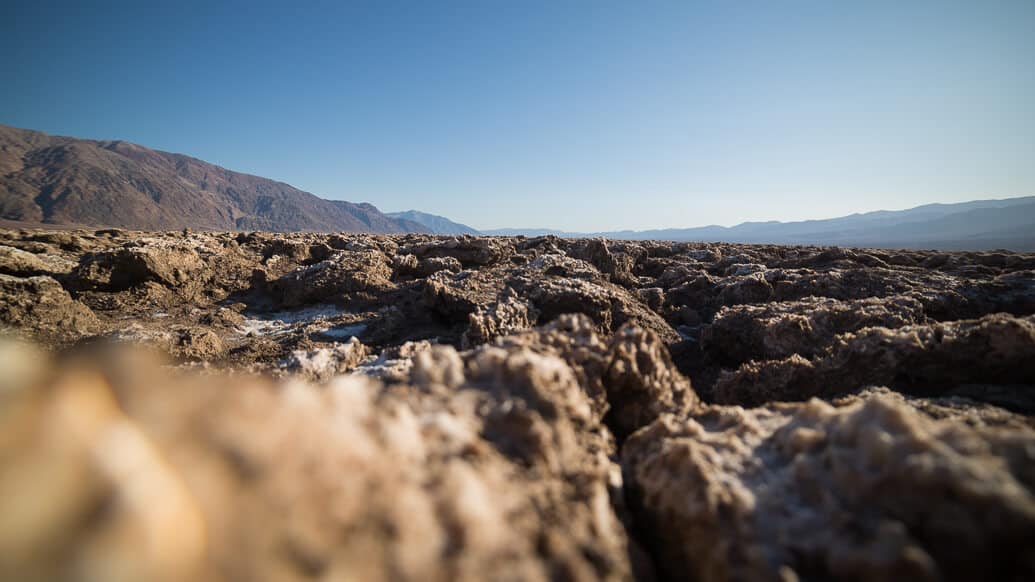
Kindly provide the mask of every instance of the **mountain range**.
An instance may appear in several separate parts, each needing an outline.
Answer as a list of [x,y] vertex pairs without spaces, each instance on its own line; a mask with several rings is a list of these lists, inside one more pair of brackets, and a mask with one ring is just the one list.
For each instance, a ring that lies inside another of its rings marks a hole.
[[931,204],[900,211],[877,211],[829,219],[788,222],[747,222],[731,227],[716,226],[638,231],[572,232],[544,229],[507,229],[480,231],[444,217],[415,210],[382,214],[373,204],[324,199],[282,182],[233,171],[184,155],[158,151],[124,141],[102,141],[58,136],[0,125],[0,220],[36,224],[119,227],[146,230],[168,230],[188,227],[205,230],[239,230],[395,233],[420,232],[448,235],[472,235],[602,237],[614,239],[829,245],[894,248],[1035,250],[1035,196],[948,204]]
[[324,232],[343,231],[384,233],[427,232],[427,228],[417,222],[386,216],[371,204],[326,200],[278,181],[236,172],[184,155],[159,151],[123,141],[102,141],[53,136],[36,131],[0,126],[0,218],[22,222],[92,226],[110,226],[146,230],[166,230],[186,227],[211,230],[319,231]]
[[395,212],[387,213],[388,216],[399,219],[406,220],[418,223],[428,228],[432,233],[437,234],[449,235],[464,234],[477,235],[482,234],[477,230],[464,224],[458,223],[441,216],[426,213],[414,210],[410,210],[402,212]]
[[483,234],[505,236],[540,236],[550,234],[565,237],[602,237],[615,239],[794,244],[958,250],[985,250],[999,248],[1018,250],[1035,250],[1035,196],[994,200],[982,200],[951,204],[931,204],[900,211],[877,211],[827,219],[790,222],[747,222],[731,227],[713,225],[693,228],[633,231],[573,232],[544,229],[503,229],[483,231]]

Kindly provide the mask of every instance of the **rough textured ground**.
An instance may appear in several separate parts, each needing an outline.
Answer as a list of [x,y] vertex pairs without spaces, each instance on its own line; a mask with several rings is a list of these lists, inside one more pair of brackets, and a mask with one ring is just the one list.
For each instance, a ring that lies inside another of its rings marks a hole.
[[[720,244],[515,238],[235,233],[141,233],[106,231],[0,231],[0,318],[9,338],[0,349],[0,516],[0,578],[9,579],[129,580],[482,579],[916,580],[1033,579],[1035,565],[1035,255],[1004,252],[956,253]],[[166,360],[128,350],[122,344],[148,347]]]

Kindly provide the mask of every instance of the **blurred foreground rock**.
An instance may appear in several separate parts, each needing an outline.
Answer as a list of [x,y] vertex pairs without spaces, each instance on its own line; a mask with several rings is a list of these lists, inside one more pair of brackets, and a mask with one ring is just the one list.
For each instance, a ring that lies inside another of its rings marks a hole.
[[258,377],[179,373],[140,356],[106,351],[67,356],[56,367],[40,354],[7,344],[0,358],[13,366],[3,389],[0,463],[0,578],[24,580],[281,580],[324,579],[389,580],[517,579],[627,580],[635,565],[649,573],[649,562],[629,540],[614,504],[621,506],[621,480],[613,437],[601,421],[604,406],[592,404],[566,360],[527,349],[484,348],[462,354],[444,346],[417,354],[409,384],[386,385],[363,376],[342,376],[320,387],[296,379],[276,384]]
[[656,333],[629,325],[608,338],[586,316],[565,316],[546,326],[461,353],[446,345],[403,350],[387,385],[361,370],[315,385],[294,377],[276,382],[252,375],[179,370],[122,347],[94,347],[53,357],[7,341],[0,350],[6,372],[0,390],[0,578],[15,580],[430,580],[829,579],[1028,579],[1035,574],[1035,434],[1028,417],[961,399],[908,399],[887,390],[870,391],[829,403],[774,404],[754,409],[703,404],[669,359]]

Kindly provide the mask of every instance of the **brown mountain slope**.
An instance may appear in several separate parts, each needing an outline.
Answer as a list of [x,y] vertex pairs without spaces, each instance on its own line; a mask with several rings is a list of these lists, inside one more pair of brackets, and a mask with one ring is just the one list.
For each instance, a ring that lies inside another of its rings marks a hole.
[[62,137],[0,125],[0,218],[30,222],[114,226],[146,230],[190,228],[220,230],[309,231],[331,232],[336,231],[389,233],[428,232],[420,223],[388,217],[372,205],[326,200],[278,181],[236,172],[180,154],[157,151],[123,141],[98,141]]

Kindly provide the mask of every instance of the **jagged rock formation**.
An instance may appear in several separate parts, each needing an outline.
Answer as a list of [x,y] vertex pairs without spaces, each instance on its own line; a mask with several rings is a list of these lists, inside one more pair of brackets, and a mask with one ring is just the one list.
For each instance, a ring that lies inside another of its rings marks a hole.
[[1030,357],[1035,349],[1035,317],[1018,318],[998,314],[972,320],[904,327],[892,330],[876,327],[838,336],[821,357],[808,360],[796,354],[783,359],[746,364],[733,373],[724,375],[715,386],[715,397],[718,402],[757,405],[768,401],[795,400],[810,396],[832,397],[852,392],[866,386],[895,384],[914,392],[920,390],[930,393],[965,384],[1022,384],[1035,378],[1035,362]]
[[[247,233],[144,233],[104,231],[0,231],[0,320],[7,334],[36,342],[45,352],[5,343],[0,350],[0,515],[0,578],[102,580],[485,579],[661,580],[828,579],[1029,579],[1035,571],[1035,254],[958,253],[564,239]],[[122,352],[121,344],[148,345],[176,365],[163,367]]]
[[686,576],[702,580],[769,580],[788,579],[917,580],[1028,579],[1035,573],[1032,534],[1035,530],[1035,499],[1032,495],[1032,432],[1030,427],[969,426],[952,418],[929,419],[901,399],[882,395],[863,395],[835,407],[815,399],[803,404],[775,404],[746,411],[740,407],[706,407],[686,417],[664,416],[629,439],[623,448],[622,461],[642,531],[664,576],[674,579]]
[[[187,330],[210,331],[221,339],[219,357],[199,357],[213,364],[254,364],[274,370],[294,351],[320,349],[355,336],[375,354],[408,341],[432,340],[465,349],[574,313],[586,314],[600,333],[613,334],[629,322],[654,332],[705,400],[749,405],[849,393],[870,384],[886,384],[911,394],[1002,393],[974,386],[1030,384],[1030,365],[1025,359],[1031,324],[1023,318],[1035,314],[1035,255],[1009,252],[963,253],[711,244],[520,238],[238,233],[148,233],[103,230],[70,232],[29,231],[0,233],[0,270],[12,290],[32,276],[55,281],[72,309],[86,315],[61,324],[64,331],[45,340],[67,345],[97,334],[160,338],[176,347]],[[32,310],[11,301],[5,321],[25,335],[34,332]],[[1005,334],[1025,348],[1008,352],[988,340]],[[75,322],[96,318],[96,328]],[[1013,397],[1013,408],[1032,406]],[[44,321],[39,332],[55,329]]]

